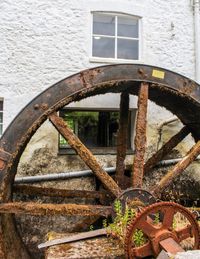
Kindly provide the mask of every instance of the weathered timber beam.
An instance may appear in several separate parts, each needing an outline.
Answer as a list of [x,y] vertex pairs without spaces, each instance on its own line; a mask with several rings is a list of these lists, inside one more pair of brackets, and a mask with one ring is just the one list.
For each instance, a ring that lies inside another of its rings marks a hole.
[[121,192],[120,188],[117,184],[107,173],[99,164],[94,156],[73,132],[62,118],[57,115],[55,111],[49,117],[50,120],[55,127],[63,137],[67,140],[69,144],[77,153],[86,164],[93,172],[95,175],[102,183],[114,196],[118,197],[118,196]]
[[105,192],[96,191],[76,190],[69,190],[52,188],[40,187],[28,185],[14,185],[13,190],[16,193],[28,195],[37,195],[41,196],[58,197],[73,198],[77,197],[80,198],[90,198],[94,199],[97,198],[104,199],[110,196]]
[[168,171],[168,172],[155,187],[151,190],[154,195],[156,196],[160,196],[161,193],[169,186],[171,182],[187,168],[195,159],[200,153],[200,141],[198,141],[190,150],[184,158],[179,162],[175,165],[173,169]]
[[148,98],[148,94],[149,84],[147,83],[141,83],[141,84],[138,96],[138,108],[136,124],[135,146],[135,153],[133,165],[133,187],[136,188],[141,188],[143,179],[144,169],[144,159],[146,143],[146,138],[147,112]]
[[151,171],[154,166],[161,160],[175,147],[187,136],[190,132],[187,126],[185,126],[176,134],[169,139],[156,153],[152,155],[152,157],[148,159],[144,166],[144,173],[146,174]]
[[0,204],[0,213],[24,214],[37,215],[63,215],[61,216],[70,215],[91,216],[104,216],[106,217],[111,214],[112,208],[113,207],[108,206],[92,205],[88,205],[66,204],[44,204],[29,202],[14,202],[12,203],[4,203]]
[[129,95],[127,92],[123,92],[121,95],[120,104],[120,112],[119,129],[117,139],[117,149],[116,168],[116,179],[119,185],[123,187],[123,179],[125,167],[125,163],[124,163],[126,155],[127,146],[128,130],[129,110]]

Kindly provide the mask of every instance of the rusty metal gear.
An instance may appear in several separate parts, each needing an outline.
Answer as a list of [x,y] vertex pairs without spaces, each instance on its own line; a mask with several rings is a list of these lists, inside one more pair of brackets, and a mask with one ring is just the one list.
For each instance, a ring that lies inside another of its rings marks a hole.
[[[144,189],[140,188],[128,188],[119,195],[117,199],[118,200],[120,201],[122,208],[122,213],[124,213],[126,208],[126,206],[136,208],[140,208],[140,209],[151,204],[157,203],[155,202],[157,201],[156,199],[150,192]],[[114,208],[113,210],[112,216],[115,217]],[[114,203],[113,206],[114,207]]]
[[[192,249],[198,249],[200,240],[199,228],[198,223],[192,213],[181,205],[171,202],[160,202],[149,206],[139,213],[135,219],[131,222],[127,228],[125,239],[125,252],[126,258],[132,259],[137,258],[144,258],[148,256],[156,256],[160,253],[162,249],[166,250],[168,252],[177,252],[177,249],[181,249],[182,241],[192,237],[193,239]],[[184,227],[176,229],[174,221],[175,213],[178,217],[179,212],[179,218],[186,219],[188,224]],[[140,239],[138,243],[136,239]]]

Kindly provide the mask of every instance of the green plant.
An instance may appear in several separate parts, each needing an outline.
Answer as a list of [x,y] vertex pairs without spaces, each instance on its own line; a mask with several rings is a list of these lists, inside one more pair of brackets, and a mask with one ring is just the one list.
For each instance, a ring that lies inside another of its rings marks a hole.
[[157,213],[155,213],[154,217],[155,217],[153,221],[154,224],[159,224],[160,220],[160,215],[158,211]]
[[120,239],[123,244],[124,242],[124,240],[126,229],[131,220],[136,216],[136,213],[134,209],[127,206],[126,205],[125,209],[123,213],[121,201],[117,200],[116,200],[114,204],[114,211],[116,216],[115,217],[113,221],[113,223],[109,224],[107,230],[108,228],[108,234],[111,234],[112,236]]
[[138,247],[139,247],[145,244],[146,242],[146,238],[144,236],[144,232],[143,234],[142,230],[138,229],[136,229],[133,235],[133,241],[135,246]]
[[92,231],[94,230],[94,226],[92,225],[90,225],[89,230]]
[[103,220],[102,224],[105,229],[106,227],[107,229],[108,225],[107,219],[103,219]]

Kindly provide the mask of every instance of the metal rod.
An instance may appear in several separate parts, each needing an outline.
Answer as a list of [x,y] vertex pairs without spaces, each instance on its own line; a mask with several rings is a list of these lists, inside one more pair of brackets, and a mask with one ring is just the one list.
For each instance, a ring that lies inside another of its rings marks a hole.
[[44,243],[39,244],[38,247],[40,249],[48,247],[57,245],[62,244],[78,241],[83,240],[90,238],[99,237],[97,236],[107,235],[107,229],[105,228],[101,229],[99,229],[87,232],[84,232],[76,234],[69,236],[63,237],[58,239],[50,240]]
[[14,185],[13,191],[16,193],[18,193],[28,195],[33,195],[53,197],[68,197],[73,198],[75,197],[93,199],[99,198],[101,199],[105,199],[109,197],[108,193],[100,191],[91,191],[76,189],[77,190],[59,189],[53,188],[41,187],[25,184],[27,185],[21,184],[17,184],[19,185]]
[[121,95],[120,106],[120,117],[118,134],[117,139],[117,149],[116,168],[116,180],[120,186],[121,187],[123,187],[123,180],[125,168],[125,162],[127,146],[128,130],[129,109],[129,95],[127,92],[123,92]]
[[[32,176],[18,177],[15,178],[15,184],[28,183],[40,182],[45,181],[59,180],[66,179],[74,178],[91,176],[93,175],[92,170],[85,170],[81,171],[67,172],[60,173],[56,173],[41,175]],[[114,173],[116,169],[117,168],[112,167],[108,167],[110,168],[104,168],[104,170],[108,173]]]

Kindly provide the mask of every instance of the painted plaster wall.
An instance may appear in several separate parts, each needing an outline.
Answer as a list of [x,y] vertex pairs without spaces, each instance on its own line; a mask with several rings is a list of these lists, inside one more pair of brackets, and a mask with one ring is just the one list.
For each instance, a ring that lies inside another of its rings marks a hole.
[[[47,0],[34,0],[30,1],[26,0],[1,0],[0,5],[0,33],[1,37],[0,46],[0,97],[4,97],[4,130],[16,115],[31,99],[49,86],[66,77],[83,69],[104,64],[91,62],[91,11],[109,11],[126,13],[141,16],[142,42],[141,63],[156,65],[179,72],[189,77],[194,78],[194,59],[193,11],[191,5],[190,0],[171,0],[167,1],[163,0],[142,0],[138,1],[134,0],[104,0],[100,1],[94,0],[83,0],[79,1],[69,0],[64,1],[60,0],[53,1]],[[98,107],[102,101],[104,106],[118,106],[118,97],[113,98],[112,104],[110,104],[111,97],[103,99],[100,97],[96,97],[92,105],[97,103]],[[87,106],[93,102],[84,100],[79,106]],[[162,118],[169,117],[168,113],[162,111]],[[154,112],[150,118],[154,121]],[[133,99],[132,107],[136,106]]]

